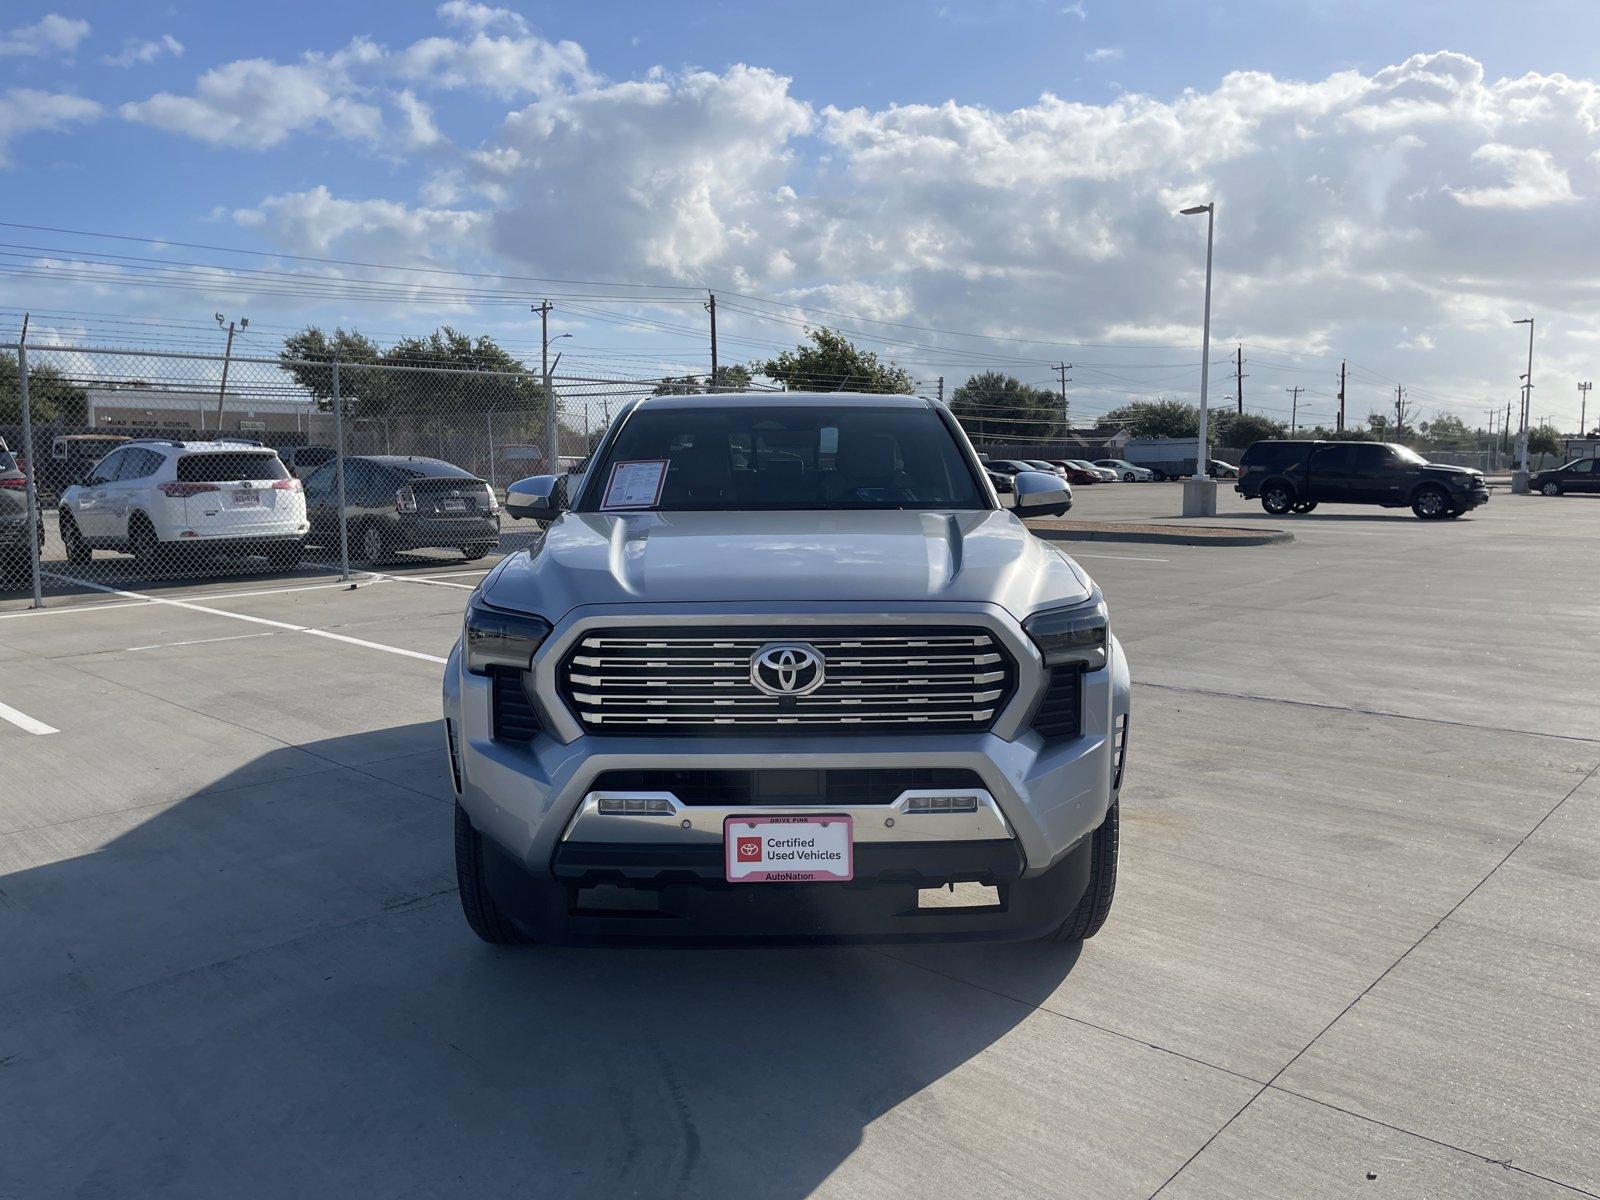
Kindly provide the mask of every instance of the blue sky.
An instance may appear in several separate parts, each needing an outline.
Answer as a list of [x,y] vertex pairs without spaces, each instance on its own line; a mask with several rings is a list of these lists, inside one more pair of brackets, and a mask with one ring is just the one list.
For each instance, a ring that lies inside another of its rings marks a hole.
[[[1252,345],[1262,409],[1286,407],[1277,391],[1350,355],[1378,388],[1403,378],[1434,408],[1470,419],[1515,386],[1513,316],[1538,308],[1549,331],[1537,411],[1575,425],[1564,390],[1600,356],[1592,186],[1600,169],[1600,7],[1590,3],[1295,3],[921,2],[482,4],[8,4],[0,18],[0,220],[377,262],[727,289],[797,306],[728,316],[735,353],[777,346],[820,310],[927,378],[998,365],[1042,383],[1057,357],[1095,362],[1076,378],[1088,414],[1136,395],[1194,391],[1196,230],[1170,218],[1173,203],[1214,196],[1220,205],[1217,339]],[[220,304],[252,309],[263,327],[338,320],[397,333],[447,320],[522,338],[512,308],[377,304],[229,288],[210,294],[115,283],[49,282],[37,274],[9,280],[7,308],[203,317]],[[626,314],[676,325],[672,311],[613,305],[603,322],[566,310],[558,320],[615,367],[695,366],[704,351],[686,334],[617,321]],[[12,230],[6,241],[76,252],[118,247]],[[238,265],[250,261],[191,250],[187,258]]]

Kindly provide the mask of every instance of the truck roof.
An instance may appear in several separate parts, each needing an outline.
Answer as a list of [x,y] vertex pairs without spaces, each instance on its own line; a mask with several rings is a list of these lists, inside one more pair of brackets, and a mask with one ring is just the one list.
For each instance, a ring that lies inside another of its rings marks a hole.
[[836,407],[874,407],[911,408],[929,406],[930,401],[918,396],[844,392],[731,392],[678,396],[654,396],[640,400],[636,409],[684,409],[714,407],[719,408],[734,407],[769,408],[821,405]]

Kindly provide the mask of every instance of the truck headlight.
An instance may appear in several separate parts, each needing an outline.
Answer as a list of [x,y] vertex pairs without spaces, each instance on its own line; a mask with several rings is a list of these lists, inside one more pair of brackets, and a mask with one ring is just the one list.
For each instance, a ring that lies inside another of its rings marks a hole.
[[1096,590],[1086,602],[1067,608],[1048,610],[1033,615],[1023,622],[1023,628],[1040,651],[1046,664],[1052,666],[1067,663],[1083,663],[1092,670],[1105,666],[1108,635],[1108,613],[1102,595]]
[[553,629],[549,622],[535,615],[497,608],[486,603],[475,594],[468,602],[464,623],[464,638],[468,671],[474,674],[487,675],[492,667],[503,666],[525,671],[530,669],[533,655]]

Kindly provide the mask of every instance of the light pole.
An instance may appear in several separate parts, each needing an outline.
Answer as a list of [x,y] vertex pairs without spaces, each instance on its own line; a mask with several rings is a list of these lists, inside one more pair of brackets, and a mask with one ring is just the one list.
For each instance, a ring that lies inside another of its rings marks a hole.
[[1521,414],[1519,425],[1518,454],[1518,469],[1513,473],[1512,491],[1519,494],[1528,492],[1529,469],[1528,464],[1529,423],[1531,411],[1532,371],[1535,319],[1530,317],[1513,321],[1514,325],[1527,324],[1529,331],[1527,372],[1522,378],[1524,382]]
[[1215,201],[1180,210],[1180,215],[1207,214],[1207,234],[1202,363],[1196,467],[1194,476],[1184,482],[1183,516],[1214,516],[1216,511],[1216,482],[1209,477],[1207,470],[1209,460],[1208,427],[1209,345],[1210,337]]
[[1586,439],[1588,435],[1586,416],[1586,401],[1588,392],[1592,389],[1592,381],[1586,381],[1578,384],[1578,388],[1580,395],[1580,420],[1578,434],[1580,439]]
[[[237,322],[230,320],[225,326],[227,338],[218,399],[216,433],[221,434],[227,382],[231,360],[231,349],[233,344],[236,328],[243,329],[249,326],[249,318],[240,318]],[[223,327],[224,315],[220,312],[215,314],[215,319],[219,327]],[[203,413],[200,421],[203,429]]]

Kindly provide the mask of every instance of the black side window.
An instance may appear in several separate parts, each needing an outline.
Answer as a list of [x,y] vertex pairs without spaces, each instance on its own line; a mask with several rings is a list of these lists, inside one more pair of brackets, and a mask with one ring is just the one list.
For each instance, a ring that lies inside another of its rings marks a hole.
[[89,476],[89,482],[104,483],[117,479],[127,451],[119,450],[113,452],[100,461],[92,470]]
[[1314,451],[1311,462],[1311,468],[1314,472],[1325,473],[1342,473],[1349,468],[1351,447],[1339,445],[1320,446]]
[[1577,461],[1571,468],[1573,473],[1577,473],[1590,474],[1595,472],[1598,460],[1593,459]]
[[123,452],[123,461],[117,477],[119,481],[137,480],[149,477],[161,466],[164,460],[160,454],[146,449],[130,449]]
[[1354,469],[1365,471],[1384,471],[1395,465],[1395,460],[1386,447],[1374,444],[1351,446],[1351,461]]
[[308,476],[303,485],[308,501],[315,500],[322,501],[333,491],[335,483],[335,469],[330,465],[318,469]]

